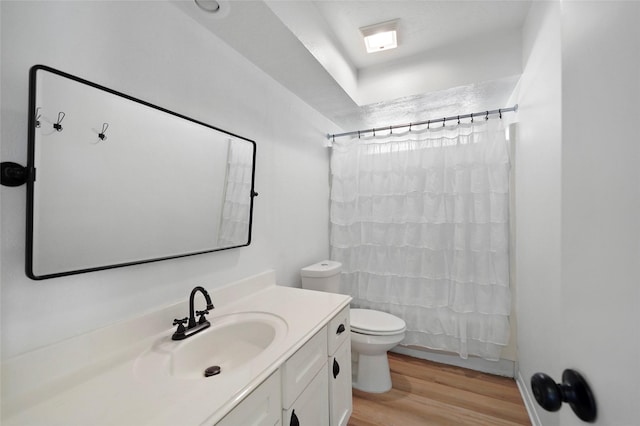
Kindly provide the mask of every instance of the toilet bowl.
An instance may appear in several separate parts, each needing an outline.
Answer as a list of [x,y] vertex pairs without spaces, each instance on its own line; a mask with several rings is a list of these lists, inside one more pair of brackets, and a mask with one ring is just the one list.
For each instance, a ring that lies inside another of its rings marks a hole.
[[[353,388],[366,392],[375,393],[382,393],[390,390],[392,386],[387,356],[387,352],[401,342],[405,335],[406,325],[403,320],[395,316],[384,312],[368,309],[350,309],[350,332],[352,356]],[[341,293],[340,280],[341,263],[333,261],[324,261],[301,269],[302,287],[306,289],[336,293]]]

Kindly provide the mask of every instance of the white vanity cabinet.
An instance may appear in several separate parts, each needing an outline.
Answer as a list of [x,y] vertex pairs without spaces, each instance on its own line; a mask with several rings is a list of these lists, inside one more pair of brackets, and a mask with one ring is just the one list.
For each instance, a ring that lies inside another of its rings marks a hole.
[[349,307],[345,307],[321,330],[290,358],[283,366],[283,426],[346,426],[352,411],[351,360]]
[[290,357],[280,368],[259,386],[219,422],[215,426],[346,426],[352,411],[351,362],[349,308],[346,307]]
[[280,389],[281,385],[281,372],[278,370],[261,384],[238,405],[215,425],[218,426],[272,426],[281,425],[281,412],[282,402]]

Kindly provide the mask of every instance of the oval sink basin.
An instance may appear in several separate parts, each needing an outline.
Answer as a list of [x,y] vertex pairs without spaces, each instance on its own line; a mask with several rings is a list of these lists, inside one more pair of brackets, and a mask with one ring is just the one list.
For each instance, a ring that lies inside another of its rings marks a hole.
[[165,375],[186,379],[206,379],[204,371],[213,366],[220,366],[220,375],[230,372],[253,360],[285,336],[287,329],[286,322],[278,316],[266,313],[247,312],[211,318],[211,327],[181,341],[171,341],[170,334],[159,341],[148,351],[139,358],[136,367],[137,372],[144,376]]

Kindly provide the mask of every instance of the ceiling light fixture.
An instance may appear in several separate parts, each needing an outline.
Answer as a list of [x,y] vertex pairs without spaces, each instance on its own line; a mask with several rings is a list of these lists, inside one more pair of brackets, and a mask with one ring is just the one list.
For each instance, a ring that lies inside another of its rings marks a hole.
[[397,47],[397,19],[389,21],[360,28],[360,30],[364,38],[365,46],[368,53],[379,52],[379,51],[392,49]]

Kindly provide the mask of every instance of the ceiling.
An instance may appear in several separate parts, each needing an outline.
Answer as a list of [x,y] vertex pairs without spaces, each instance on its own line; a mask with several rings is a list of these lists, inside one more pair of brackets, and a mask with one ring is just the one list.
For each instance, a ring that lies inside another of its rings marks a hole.
[[[530,6],[530,0],[472,1],[441,0],[437,1],[371,0],[367,1],[289,0],[219,0],[221,13],[215,14],[205,13],[189,0],[175,0],[174,4],[284,86],[345,130],[402,123],[509,106],[505,104],[517,83],[521,68],[521,30]],[[358,28],[398,18],[398,49],[367,54]]]

